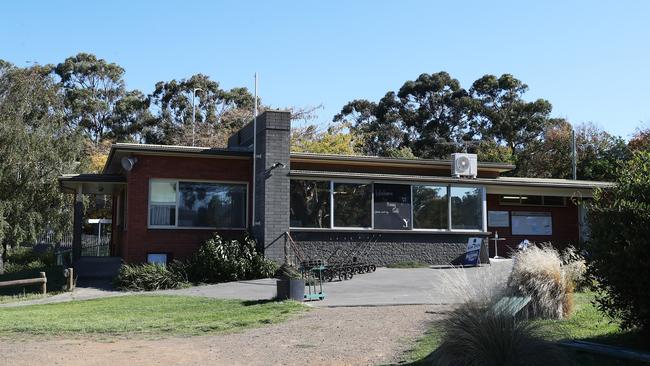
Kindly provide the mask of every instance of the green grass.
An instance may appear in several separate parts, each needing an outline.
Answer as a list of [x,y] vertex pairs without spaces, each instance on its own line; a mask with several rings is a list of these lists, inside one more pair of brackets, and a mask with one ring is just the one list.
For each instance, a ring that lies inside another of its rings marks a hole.
[[198,297],[172,296],[134,295],[43,305],[35,305],[2,309],[0,313],[0,336],[10,336],[19,334],[44,335],[141,335],[151,336],[172,335],[196,335],[210,333],[232,331],[275,323],[285,320],[293,314],[306,310],[305,306],[296,302],[246,302],[234,300],[221,300]]
[[[650,350],[650,340],[637,332],[631,331],[623,331],[618,327],[618,322],[603,315],[592,303],[595,295],[591,292],[575,293],[574,300],[575,308],[570,318],[563,320],[543,320],[538,322],[545,339],[550,341],[571,340],[582,340],[643,350]],[[411,349],[406,352],[403,359],[404,363],[411,365],[422,365],[429,364],[427,357],[437,348],[443,336],[434,324],[425,335],[416,341]],[[582,353],[570,353],[572,360],[579,365],[634,365],[634,363],[610,359],[600,356],[594,356]]]
[[386,266],[388,268],[426,268],[430,266],[431,265],[422,262],[414,261],[403,261],[401,262],[393,263]]

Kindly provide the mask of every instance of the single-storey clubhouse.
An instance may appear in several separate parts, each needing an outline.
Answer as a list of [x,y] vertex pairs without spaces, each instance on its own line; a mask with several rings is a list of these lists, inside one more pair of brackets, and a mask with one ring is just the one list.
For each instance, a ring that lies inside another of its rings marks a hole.
[[[226,238],[240,237],[249,231],[267,257],[282,262],[285,258],[288,239],[311,259],[327,259],[334,253],[344,253],[364,244],[368,259],[380,265],[405,261],[445,264],[458,262],[466,251],[469,237],[482,237],[492,256],[497,242],[499,255],[505,255],[524,239],[537,242],[551,242],[559,246],[583,240],[584,220],[583,200],[591,198],[594,188],[609,186],[604,182],[510,177],[501,175],[516,168],[509,164],[477,162],[474,154],[457,154],[450,160],[411,159],[302,153],[290,153],[290,113],[285,111],[267,111],[230,138],[228,148],[126,144],[113,144],[102,174],[65,175],[59,179],[64,192],[76,193],[73,256],[78,259],[81,254],[82,198],[84,194],[111,194],[113,203],[110,254],[129,263],[169,261],[189,256],[216,231]],[[503,240],[492,241],[497,234]]]

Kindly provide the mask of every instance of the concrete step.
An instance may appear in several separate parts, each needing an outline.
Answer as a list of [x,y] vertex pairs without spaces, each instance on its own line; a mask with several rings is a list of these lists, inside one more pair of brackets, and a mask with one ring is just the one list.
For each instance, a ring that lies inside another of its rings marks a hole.
[[86,256],[78,259],[74,264],[75,273],[78,279],[84,280],[97,279],[111,280],[116,277],[119,271],[122,261],[120,257],[108,257],[104,256],[94,257]]

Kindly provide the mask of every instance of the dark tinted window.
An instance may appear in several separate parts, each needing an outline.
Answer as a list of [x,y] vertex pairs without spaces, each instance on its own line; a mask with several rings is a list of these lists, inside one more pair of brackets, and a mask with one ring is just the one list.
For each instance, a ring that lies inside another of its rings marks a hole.
[[452,225],[452,229],[465,229],[478,230],[482,229],[482,192],[481,188],[465,187],[451,187],[451,203]]
[[341,227],[371,227],[371,199],[372,193],[371,189],[372,185],[369,183],[358,184],[360,183],[334,183],[334,226]]
[[419,185],[413,185],[413,227],[417,229],[448,229],[448,211],[447,186]]
[[330,228],[330,181],[299,180],[290,180],[290,227]]
[[192,182],[179,182],[179,201],[178,226],[187,227],[246,228],[246,185],[241,184]]

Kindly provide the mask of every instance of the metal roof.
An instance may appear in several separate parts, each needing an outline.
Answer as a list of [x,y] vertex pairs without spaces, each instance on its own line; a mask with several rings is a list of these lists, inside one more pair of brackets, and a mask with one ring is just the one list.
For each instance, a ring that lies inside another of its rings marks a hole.
[[116,173],[120,171],[120,160],[115,158],[117,154],[120,157],[129,155],[133,153],[160,155],[189,156],[203,156],[208,157],[221,156],[244,157],[251,157],[253,152],[248,149],[236,148],[225,149],[221,148],[169,145],[144,144],[124,143],[117,143],[112,145],[110,152],[103,170],[104,173]]
[[[399,158],[374,156],[354,155],[320,154],[312,153],[291,153],[291,157],[292,161],[308,161],[328,163],[344,163],[364,165],[408,166],[410,167],[419,166],[450,168],[452,165],[452,160],[446,159],[431,159],[409,158]],[[482,170],[489,170],[499,172],[506,172],[514,169],[516,167],[511,164],[488,162],[478,162],[478,168]]]
[[531,187],[558,188],[592,189],[597,188],[606,188],[615,185],[610,182],[587,181],[560,179],[530,178],[503,177],[493,178],[475,178],[475,179],[438,176],[406,175],[398,174],[362,173],[348,172],[315,171],[305,170],[291,170],[289,175],[299,177],[316,177],[329,178],[352,179],[379,180],[407,181],[416,182],[429,182],[452,183],[475,185],[489,185]]

